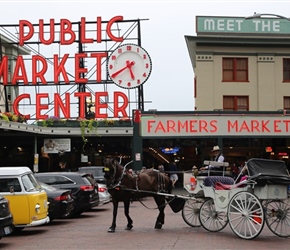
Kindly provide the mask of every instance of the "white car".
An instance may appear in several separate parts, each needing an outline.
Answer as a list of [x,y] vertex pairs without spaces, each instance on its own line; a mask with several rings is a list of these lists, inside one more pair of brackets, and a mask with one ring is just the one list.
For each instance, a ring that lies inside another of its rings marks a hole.
[[110,202],[111,200],[111,196],[108,192],[106,184],[98,183],[98,187],[99,199],[99,205],[103,205]]

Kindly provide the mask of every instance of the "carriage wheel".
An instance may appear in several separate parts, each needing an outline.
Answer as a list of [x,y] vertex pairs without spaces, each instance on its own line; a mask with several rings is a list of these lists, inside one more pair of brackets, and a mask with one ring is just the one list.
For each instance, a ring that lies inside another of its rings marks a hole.
[[200,208],[199,219],[202,226],[207,230],[211,232],[216,232],[220,231],[224,228],[225,228],[228,222],[227,218],[226,217],[226,212],[220,211],[216,211],[214,202],[212,198],[211,198],[204,201]]
[[185,203],[183,208],[182,211],[182,217],[183,219],[189,226],[194,227],[200,227],[201,225],[199,219],[199,214],[201,205],[203,202],[203,200],[202,199],[198,199],[192,200],[194,199],[188,199]]
[[230,226],[232,230],[235,234],[241,238],[246,239],[252,239],[258,236],[261,232],[263,228],[265,223],[263,206],[259,200],[255,195],[245,191],[241,191],[233,196],[228,206],[228,217]]
[[272,200],[268,202],[265,204],[266,212],[265,217],[268,228],[276,235],[282,237],[290,237],[290,198],[283,200]]

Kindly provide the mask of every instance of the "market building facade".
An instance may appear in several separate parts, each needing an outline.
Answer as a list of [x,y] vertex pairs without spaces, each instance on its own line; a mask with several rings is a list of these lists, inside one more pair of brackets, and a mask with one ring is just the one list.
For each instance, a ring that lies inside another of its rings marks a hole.
[[[177,161],[181,170],[191,169],[192,165],[201,166],[204,159],[209,159],[212,147],[216,145],[222,147],[226,160],[233,166],[239,166],[250,158],[257,157],[288,160],[290,151],[289,130],[290,89],[288,85],[290,81],[290,42],[287,18],[277,16],[261,18],[254,17],[214,17],[196,16],[197,36],[184,36],[187,45],[195,76],[194,87],[195,109],[191,112],[166,112],[155,110],[144,111],[143,88],[130,89],[128,83],[124,89],[138,92],[137,108],[131,104],[137,100],[128,101],[128,117],[123,118],[130,122],[120,125],[117,117],[112,117],[115,125],[109,124],[110,117],[102,117],[108,123],[91,130],[87,126],[82,133],[81,128],[65,127],[46,127],[8,122],[2,122],[0,126],[2,139],[14,146],[14,151],[5,151],[5,145],[1,141],[1,155],[7,157],[2,157],[1,166],[8,165],[21,163],[24,158],[16,146],[20,142],[27,142],[30,148],[25,165],[35,165],[35,154],[39,155],[39,171],[53,170],[60,157],[66,157],[72,169],[90,160],[94,165],[102,165],[102,158],[107,155],[123,156],[125,161],[133,160],[133,167],[138,170],[143,166],[156,168],[160,161],[165,165],[172,160]],[[55,153],[43,152],[44,142],[51,138],[56,139],[71,138],[68,151]],[[95,114],[97,106],[111,101],[87,101],[86,95],[82,95],[84,117]],[[59,106],[64,112],[66,102]],[[107,80],[113,84],[112,79],[106,74]],[[115,108],[122,110],[122,105],[116,105]],[[106,106],[110,113],[115,113],[110,108]],[[121,102],[126,103],[125,97]],[[101,99],[108,96],[99,96]]]

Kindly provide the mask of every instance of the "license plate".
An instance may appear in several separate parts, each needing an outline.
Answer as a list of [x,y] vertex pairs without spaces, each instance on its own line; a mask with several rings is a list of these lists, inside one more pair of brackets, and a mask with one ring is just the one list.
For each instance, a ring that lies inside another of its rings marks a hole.
[[6,235],[11,233],[12,231],[10,226],[6,226],[8,227],[4,227],[4,231]]

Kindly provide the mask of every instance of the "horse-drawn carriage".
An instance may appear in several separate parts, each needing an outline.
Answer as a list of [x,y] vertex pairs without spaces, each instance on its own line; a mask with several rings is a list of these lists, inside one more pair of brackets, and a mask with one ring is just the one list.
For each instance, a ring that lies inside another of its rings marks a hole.
[[[176,202],[181,204],[182,216],[185,222],[192,227],[201,226],[207,230],[213,232],[219,232],[229,224],[233,232],[239,237],[245,239],[252,239],[258,236],[263,229],[265,222],[271,231],[278,236],[283,237],[290,237],[290,198],[288,188],[290,184],[290,177],[285,164],[283,161],[270,160],[253,158],[248,161],[239,175],[235,180],[231,177],[225,175],[226,172],[218,176],[213,176],[213,172],[209,171],[205,174],[195,174],[192,172],[184,172],[184,189],[188,191],[188,196],[171,195],[170,179],[165,174],[158,171],[148,170],[138,175],[131,174],[127,169],[116,162],[116,160],[108,159],[105,163],[105,178],[110,181],[107,186],[111,192],[114,206],[113,215],[113,222],[108,232],[115,232],[118,202],[123,199],[125,206],[125,214],[128,220],[125,230],[131,230],[133,226],[133,222],[129,215],[129,206],[131,197],[153,196],[157,205],[159,210],[159,214],[156,221],[155,228],[160,230],[164,222],[164,207],[168,204]],[[227,167],[229,163],[205,162],[205,164],[217,165]],[[237,182],[240,178],[242,174],[246,177],[243,181]]]
[[182,212],[183,218],[188,225],[195,226],[202,225],[207,231],[216,232],[220,231],[229,224],[232,231],[241,238],[246,239],[252,239],[258,236],[263,229],[265,221],[271,231],[278,236],[283,237],[290,237],[290,199],[288,189],[290,182],[290,178],[284,161],[260,159],[254,158],[247,161],[237,180],[243,173],[246,177],[242,182],[236,182],[232,178],[224,176],[196,176],[196,189],[189,189],[190,178],[192,178],[192,173],[184,173],[184,188],[193,196],[186,202]]

